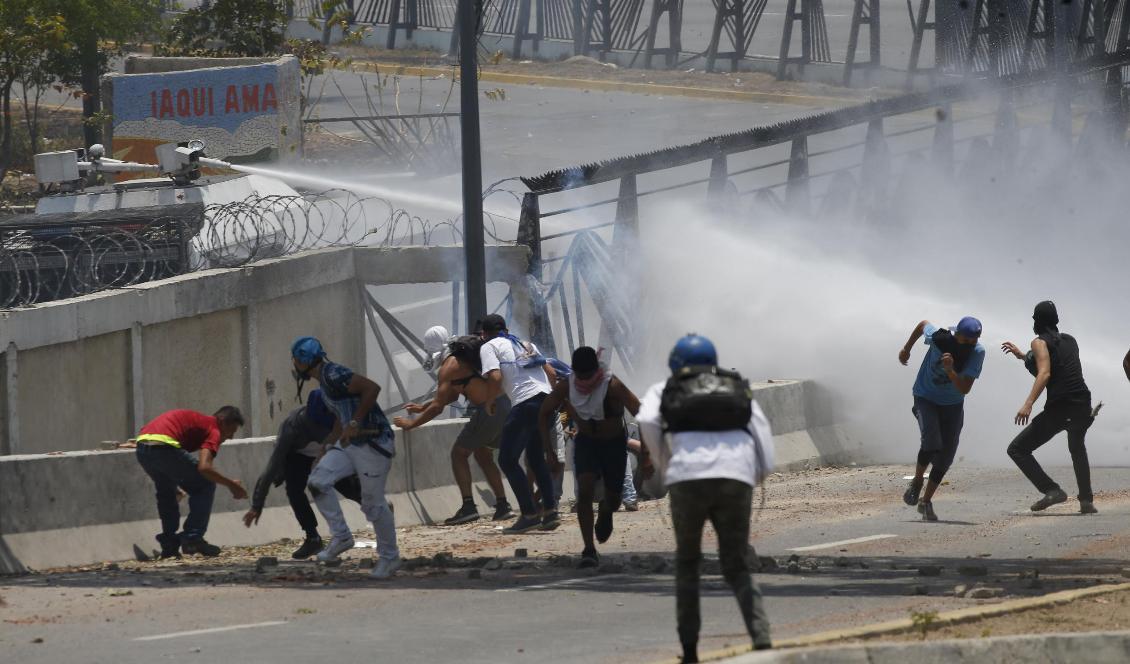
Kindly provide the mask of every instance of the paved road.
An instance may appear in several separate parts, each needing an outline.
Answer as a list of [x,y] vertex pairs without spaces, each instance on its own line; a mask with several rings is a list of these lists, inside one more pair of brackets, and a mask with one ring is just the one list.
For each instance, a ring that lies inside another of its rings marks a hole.
[[[671,555],[665,504],[653,501],[637,513],[618,516],[617,532],[603,549],[606,561],[626,566],[594,577],[546,563],[550,554],[576,554],[580,544],[572,521],[555,533],[506,538],[485,522],[453,529],[411,528],[400,532],[405,556],[422,556],[450,550],[461,565],[478,556],[504,555],[507,569],[482,572],[482,579],[468,579],[466,570],[428,566],[384,584],[369,581],[351,558],[340,571],[317,573],[311,564],[285,562],[277,575],[254,575],[251,556],[214,566],[201,564],[124,564],[121,571],[43,574],[0,581],[6,607],[0,608],[0,647],[13,662],[132,662],[179,661],[305,662],[330,654],[339,661],[466,662],[532,661],[648,661],[674,654],[672,576],[632,565],[632,556]],[[943,596],[957,584],[978,582],[1003,588],[1008,596],[1023,596],[1114,580],[1130,555],[1130,495],[1123,488],[1126,469],[1096,469],[1098,516],[1077,515],[1074,501],[1038,515],[1025,511],[1035,493],[1014,470],[958,467],[935,501],[941,522],[925,523],[899,500],[905,467],[871,467],[858,469],[825,469],[774,478],[754,530],[757,551],[785,563],[789,555],[799,555],[801,572],[758,574],[777,638],[902,617],[914,610],[942,610],[975,604],[976,600]],[[740,621],[720,578],[707,572],[703,648],[744,643]],[[964,565],[984,565],[985,577],[962,577],[956,569]],[[1042,587],[1033,589],[1020,573],[1040,569]],[[922,564],[941,565],[941,576],[919,576]],[[1070,470],[1058,468],[1051,471],[1071,492]],[[509,557],[516,545],[530,549],[527,562]],[[914,595],[916,585],[925,585],[928,596]]]

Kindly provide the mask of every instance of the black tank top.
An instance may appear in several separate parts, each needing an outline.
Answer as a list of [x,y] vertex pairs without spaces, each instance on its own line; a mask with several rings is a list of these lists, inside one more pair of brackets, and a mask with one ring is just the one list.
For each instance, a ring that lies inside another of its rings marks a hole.
[[1051,377],[1047,385],[1046,405],[1061,402],[1089,402],[1091,395],[1083,377],[1077,341],[1070,335],[1061,333],[1058,337],[1046,332],[1038,337],[1046,343],[1049,351],[1051,368]]

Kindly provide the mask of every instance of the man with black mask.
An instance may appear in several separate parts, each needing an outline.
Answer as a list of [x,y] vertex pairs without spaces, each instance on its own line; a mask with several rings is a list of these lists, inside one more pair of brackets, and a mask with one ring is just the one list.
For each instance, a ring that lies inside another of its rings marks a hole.
[[[1007,448],[1008,454],[1026,476],[1044,496],[1030,507],[1031,511],[1040,511],[1067,500],[1067,494],[1043,470],[1032,453],[1062,431],[1068,432],[1068,444],[1078,485],[1080,512],[1084,514],[1098,513],[1093,503],[1089,464],[1084,437],[1094,419],[1091,404],[1091,395],[1082,375],[1078,344],[1071,335],[1060,333],[1058,329],[1059,318],[1054,302],[1044,301],[1036,305],[1033,315],[1035,339],[1031,342],[1031,350],[1025,354],[1012,342],[1002,343],[1002,350],[1022,360],[1036,379],[1028,397],[1014,418],[1017,425],[1027,425]],[[1029,421],[1034,404],[1046,387],[1047,394],[1044,410]]]
[[[920,337],[930,348],[922,362],[912,391],[914,400],[913,412],[919,424],[921,440],[914,477],[904,494],[906,504],[917,507],[924,520],[936,521],[937,517],[932,505],[932,498],[955,457],[964,418],[964,399],[981,373],[986,352],[978,341],[982,331],[980,320],[965,316],[954,329],[939,328],[924,320],[916,326],[899,355],[899,360],[905,367],[910,359],[912,347]],[[925,471],[929,465],[931,470],[924,494]]]

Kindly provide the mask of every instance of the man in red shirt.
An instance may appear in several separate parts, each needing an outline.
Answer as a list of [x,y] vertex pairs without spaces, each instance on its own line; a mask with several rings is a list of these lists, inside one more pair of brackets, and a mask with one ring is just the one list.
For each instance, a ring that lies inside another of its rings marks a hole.
[[[232,438],[245,421],[239,409],[233,406],[224,406],[212,416],[189,410],[174,410],[164,413],[144,426],[137,438],[136,458],[143,469],[156,484],[156,498],[163,532],[155,537],[161,545],[161,558],[180,557],[181,553],[217,556],[221,549],[205,541],[204,536],[209,520],[217,483],[226,486],[236,500],[247,498],[247,492],[238,480],[229,479],[214,468],[213,461],[222,443]],[[178,486],[188,494],[189,513],[179,536],[180,514],[177,498]]]

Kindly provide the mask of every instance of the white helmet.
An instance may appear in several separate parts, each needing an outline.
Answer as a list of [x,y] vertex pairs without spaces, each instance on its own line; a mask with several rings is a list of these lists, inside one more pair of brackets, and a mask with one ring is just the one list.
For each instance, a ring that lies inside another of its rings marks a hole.
[[423,344],[426,350],[431,353],[436,353],[442,351],[450,336],[449,331],[443,326],[438,325],[430,328],[425,332],[423,339]]

